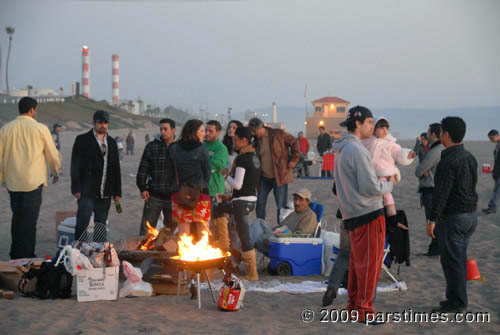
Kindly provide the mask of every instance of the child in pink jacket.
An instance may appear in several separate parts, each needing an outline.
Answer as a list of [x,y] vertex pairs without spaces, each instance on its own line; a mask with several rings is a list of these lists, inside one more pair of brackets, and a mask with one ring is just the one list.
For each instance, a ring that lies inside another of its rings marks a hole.
[[[371,154],[372,162],[376,173],[379,179],[387,180],[388,177],[395,175],[398,182],[401,178],[401,175],[396,163],[403,165],[410,165],[413,161],[416,155],[411,149],[402,148],[399,144],[396,143],[396,139],[389,132],[389,122],[385,117],[381,117],[376,120],[373,135],[369,138],[362,141],[365,146]],[[386,208],[389,223],[393,224],[397,223],[396,218],[396,209],[394,199],[391,193],[386,193],[383,198],[385,210]]]

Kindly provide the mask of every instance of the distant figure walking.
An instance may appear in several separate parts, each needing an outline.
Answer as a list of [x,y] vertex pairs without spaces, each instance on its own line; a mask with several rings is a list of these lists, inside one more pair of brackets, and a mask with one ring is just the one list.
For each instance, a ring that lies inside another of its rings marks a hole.
[[134,154],[135,138],[136,140],[135,134],[134,134],[132,129],[130,129],[130,131],[127,137],[126,138],[126,154],[129,155],[129,154],[132,155]]
[[23,97],[19,102],[18,106],[20,115],[14,120],[4,125],[0,131],[0,181],[8,189],[12,214],[10,259],[37,257],[35,253],[37,221],[42,200],[42,188],[47,186],[47,164],[50,168],[53,176],[52,184],[57,183],[61,164],[58,151],[51,136],[50,130],[44,125],[35,120],[37,113],[37,101],[29,97]]
[[[329,151],[332,147],[332,143],[330,137],[323,126],[319,127],[319,129],[320,134],[317,139],[316,147],[321,158],[327,151]],[[326,176],[331,177],[333,172],[329,171],[323,170],[321,172],[321,176],[324,177]]]
[[119,136],[116,136],[115,138],[115,142],[116,140],[119,156],[119,160],[121,161],[123,159],[124,155],[124,151],[123,138]]
[[[61,149],[62,149],[60,141],[60,134],[62,130],[62,126],[60,124],[56,123],[53,125],[53,129],[51,133],[54,143],[56,147],[59,152],[59,156],[61,164],[60,174],[62,177],[62,163],[63,161]],[[51,176],[52,178],[52,173]]]
[[500,195],[500,136],[498,130],[492,129],[488,134],[490,141],[496,144],[494,151],[494,167],[492,172],[492,176],[494,181],[494,185],[492,193],[488,204],[488,208],[483,209],[483,212],[488,215],[489,214],[496,213],[496,205],[497,199]]
[[310,146],[310,144],[308,140],[304,135],[302,131],[301,130],[298,134],[298,138],[300,149],[302,165],[299,169],[299,177],[303,176],[301,175],[309,176],[308,164],[307,160],[307,156]]

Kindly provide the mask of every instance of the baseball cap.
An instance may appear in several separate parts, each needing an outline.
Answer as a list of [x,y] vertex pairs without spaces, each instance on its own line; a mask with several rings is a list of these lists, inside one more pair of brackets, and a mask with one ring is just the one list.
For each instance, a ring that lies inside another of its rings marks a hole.
[[300,196],[300,197],[308,200],[311,201],[312,197],[312,196],[311,192],[307,189],[306,188],[302,188],[297,192],[293,193],[293,195],[297,195]]
[[108,112],[102,110],[98,110],[94,113],[93,120],[96,121],[105,121],[109,122],[110,117]]
[[367,118],[373,118],[373,114],[372,113],[368,108],[361,106],[358,105],[349,109],[347,119],[339,124],[341,125],[339,126],[345,127],[350,124],[356,121],[365,122],[363,121]]

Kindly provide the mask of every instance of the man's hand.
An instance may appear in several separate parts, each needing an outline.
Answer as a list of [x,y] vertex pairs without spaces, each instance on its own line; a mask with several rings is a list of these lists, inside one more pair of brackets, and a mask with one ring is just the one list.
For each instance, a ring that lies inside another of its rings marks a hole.
[[408,230],[408,227],[404,225],[403,224],[398,222],[397,225],[397,227],[404,230]]
[[81,192],[78,192],[74,194],[75,198],[79,200],[81,197]]
[[54,184],[58,182],[59,178],[59,176],[55,175],[54,175],[52,180],[52,184]]
[[114,196],[114,202],[116,203],[120,203],[120,198],[121,200],[120,196]]
[[436,225],[435,222],[428,220],[427,223],[427,233],[429,237],[434,238],[435,238],[434,230]]
[[293,162],[291,160],[288,164],[288,168],[291,169],[292,169],[297,165]]
[[228,177],[228,170],[227,168],[223,168],[221,172],[225,179]]
[[430,176],[430,172],[431,171],[427,170],[423,173],[423,176]]
[[143,191],[141,194],[141,198],[145,200],[146,201],[148,201],[150,197],[150,195],[148,191]]
[[409,151],[408,158],[409,159],[414,159],[416,156],[416,152],[412,151],[410,153]]

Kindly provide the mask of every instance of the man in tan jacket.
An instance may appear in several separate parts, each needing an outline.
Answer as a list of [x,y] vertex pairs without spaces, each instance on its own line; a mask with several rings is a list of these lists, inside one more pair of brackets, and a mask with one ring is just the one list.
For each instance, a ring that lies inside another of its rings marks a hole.
[[271,189],[273,191],[277,207],[277,221],[279,224],[279,219],[280,209],[287,206],[288,190],[288,184],[293,181],[293,169],[300,159],[300,148],[299,143],[295,137],[280,129],[273,129],[265,126],[263,122],[258,118],[254,118],[249,121],[248,126],[254,136],[258,139],[257,148],[257,153],[261,161],[261,172],[260,185],[256,207],[256,217],[265,220],[267,199]]
[[36,121],[37,107],[37,101],[29,97],[25,97],[20,100],[18,105],[20,114],[16,119],[6,124],[0,131],[0,181],[8,189],[10,198],[10,205],[13,212],[11,234],[12,240],[10,252],[11,259],[26,258],[35,258],[36,226],[42,199],[42,188],[47,186],[47,163],[52,171],[53,183],[57,182],[61,164],[58,153],[48,127]]

